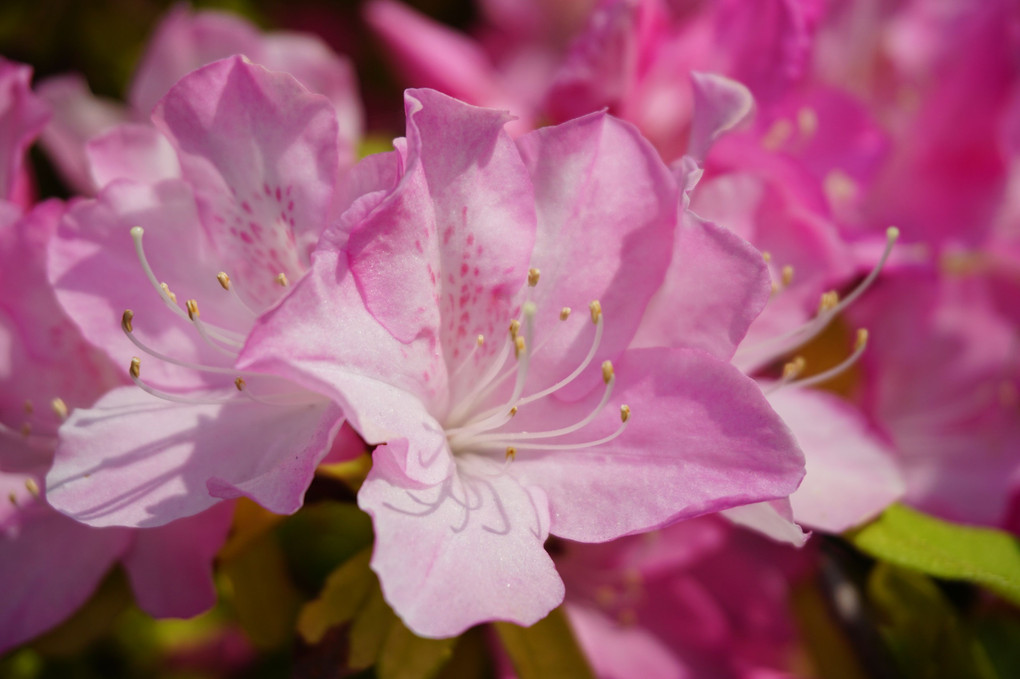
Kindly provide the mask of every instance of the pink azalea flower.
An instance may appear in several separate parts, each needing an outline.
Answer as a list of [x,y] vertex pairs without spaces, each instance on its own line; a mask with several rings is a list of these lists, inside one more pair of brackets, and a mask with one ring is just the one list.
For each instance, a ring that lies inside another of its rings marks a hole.
[[32,93],[30,88],[31,68],[0,58],[0,160],[0,200],[12,202],[24,210],[32,204],[31,183],[23,163],[28,147],[50,117],[49,108]]
[[557,564],[567,586],[567,610],[576,635],[599,678],[622,679],[638,676],[659,679],[693,679],[697,677],[740,678],[793,676],[790,667],[797,636],[789,601],[793,581],[804,574],[807,554],[779,545],[706,516],[641,536],[627,537],[597,546],[563,542]]
[[[309,276],[281,303],[259,321],[242,354],[241,367],[271,372],[332,395],[359,433],[377,449],[358,504],[372,515],[377,538],[372,562],[388,602],[417,634],[434,637],[455,635],[479,621],[502,619],[530,625],[562,601],[563,586],[543,545],[549,534],[591,543],[661,527],[684,518],[790,494],[801,479],[802,456],[754,383],[717,355],[671,345],[630,348],[638,324],[666,271],[676,228],[678,189],[655,152],[630,125],[600,113],[510,140],[505,113],[471,107],[424,89],[406,94],[407,136],[392,154],[370,159],[354,170],[366,189],[340,222],[323,237]],[[719,305],[720,316],[744,314]]]
[[[234,367],[236,355],[259,314],[276,303],[307,269],[310,252],[330,217],[338,172],[337,122],[333,106],[323,96],[310,93],[290,77],[234,57],[209,65],[183,78],[158,105],[152,120],[164,136],[159,143],[171,148],[179,177],[150,177],[151,183],[121,179],[111,182],[96,199],[75,203],[62,223],[50,253],[50,273],[59,298],[87,339],[129,370],[135,385],[112,390],[89,409],[75,411],[61,429],[61,443],[47,481],[50,502],[62,512],[91,525],[155,526],[198,513],[225,499],[246,496],[281,514],[297,510],[317,465],[329,451],[344,420],[338,408],[323,397],[290,383]],[[114,168],[118,158],[133,163],[138,149],[126,142],[102,149]]]
[[80,76],[70,75],[51,78],[40,84],[38,92],[54,108],[54,119],[43,134],[42,141],[69,184],[80,193],[93,194],[106,183],[95,175],[86,153],[89,140],[122,122],[146,122],[154,106],[182,76],[202,66],[232,55],[241,54],[270,69],[290,73],[311,91],[325,95],[333,103],[338,121],[337,133],[342,157],[352,158],[361,135],[362,113],[354,72],[348,61],[332,52],[322,41],[312,35],[282,32],[260,33],[255,26],[234,15],[212,11],[195,12],[182,3],[170,10],[156,29],[132,79],[127,96],[128,106],[93,96]]
[[233,508],[227,504],[186,521],[151,531],[90,528],[60,514],[46,504],[44,477],[57,444],[56,429],[71,409],[88,406],[105,391],[121,382],[106,358],[89,345],[61,309],[45,275],[46,252],[65,207],[58,201],[43,202],[21,217],[15,205],[0,200],[0,408],[0,579],[5,585],[5,603],[0,609],[0,652],[32,638],[66,619],[89,597],[101,579],[117,561],[124,566],[140,607],[156,617],[195,615],[211,606],[215,599],[210,565],[229,528]]

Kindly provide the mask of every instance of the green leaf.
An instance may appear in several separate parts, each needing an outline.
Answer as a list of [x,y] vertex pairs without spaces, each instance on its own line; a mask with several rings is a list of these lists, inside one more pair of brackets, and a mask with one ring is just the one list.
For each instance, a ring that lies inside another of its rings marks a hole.
[[922,573],[885,563],[877,563],[868,580],[868,598],[876,616],[879,628],[903,675],[909,679],[955,679],[959,677],[978,679],[996,679],[997,675],[984,649],[970,629],[933,581]]
[[416,636],[394,615],[392,622],[383,645],[376,670],[379,679],[429,679],[437,673],[452,654],[457,638],[437,639],[427,639]]
[[368,567],[372,551],[369,547],[346,562],[329,576],[318,598],[305,605],[299,613],[297,629],[307,643],[314,645],[321,641],[329,629],[337,625],[350,621],[362,606],[372,588],[377,586],[374,575]]
[[1020,540],[1002,531],[964,526],[943,521],[900,505],[893,505],[872,523],[848,533],[847,538],[860,550],[876,558],[945,579],[969,581],[984,586],[1016,604],[1020,604]]
[[376,582],[350,627],[348,667],[359,670],[365,669],[375,664],[379,658],[391,626],[396,616],[385,601],[380,588]]
[[355,505],[346,503],[327,501],[308,505],[282,522],[277,529],[281,545],[287,558],[288,566],[298,585],[311,596],[321,591],[328,576],[342,564],[372,544],[373,535],[370,517]]
[[520,679],[543,679],[547,677],[567,677],[579,679],[595,678],[585,656],[575,638],[562,605],[533,626],[526,628],[511,623],[497,622],[494,626],[509,656]]

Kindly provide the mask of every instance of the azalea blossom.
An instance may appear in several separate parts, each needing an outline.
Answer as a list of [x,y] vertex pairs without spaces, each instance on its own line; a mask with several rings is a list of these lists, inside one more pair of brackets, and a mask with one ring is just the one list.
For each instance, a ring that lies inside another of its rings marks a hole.
[[341,155],[352,156],[361,135],[363,113],[351,64],[328,48],[319,38],[311,35],[278,31],[263,33],[247,21],[234,15],[208,10],[194,11],[184,3],[172,8],[160,22],[149,41],[128,87],[127,105],[93,95],[81,75],[71,74],[48,78],[38,86],[39,95],[54,109],[54,117],[43,133],[42,142],[66,181],[76,190],[85,194],[95,194],[110,178],[96,175],[95,160],[89,158],[89,141],[123,123],[146,123],[154,107],[178,80],[190,72],[215,61],[234,55],[242,55],[271,69],[289,73],[310,90],[324,95],[332,102],[337,116],[337,135]]
[[[335,112],[328,99],[309,92],[292,78],[235,57],[206,66],[182,79],[159,104],[152,120],[163,136],[151,143],[133,144],[138,137],[152,141],[153,128],[133,126],[114,131],[94,155],[111,174],[125,178],[135,166],[148,167],[152,176],[112,180],[96,199],[76,203],[62,222],[50,252],[50,272],[58,297],[88,339],[124,367],[135,385],[111,390],[91,408],[75,411],[61,429],[61,443],[47,481],[50,502],[64,513],[91,525],[156,526],[197,513],[225,499],[246,496],[281,514],[297,510],[317,465],[329,451],[344,420],[336,404],[291,383],[235,367],[236,357],[258,315],[278,301],[305,272],[311,251],[332,210],[340,165]],[[361,453],[358,446],[338,452],[341,457]]]
[[645,307],[665,275],[676,226],[678,192],[669,172],[633,127],[601,113],[511,140],[504,130],[506,113],[471,107],[427,89],[406,93],[407,135],[391,154],[367,159],[354,172],[365,189],[339,223],[327,231],[313,258],[312,271],[286,299],[259,320],[242,354],[241,368],[270,372],[331,395],[374,451],[372,469],[358,495],[359,505],[373,516],[376,538],[372,562],[388,601],[416,634],[448,637],[484,620],[501,619],[530,625],[562,601],[563,586],[542,546],[549,534],[590,543],[662,527],[683,518],[790,494],[801,480],[802,455],[752,380],[706,351],[669,346],[629,349]]

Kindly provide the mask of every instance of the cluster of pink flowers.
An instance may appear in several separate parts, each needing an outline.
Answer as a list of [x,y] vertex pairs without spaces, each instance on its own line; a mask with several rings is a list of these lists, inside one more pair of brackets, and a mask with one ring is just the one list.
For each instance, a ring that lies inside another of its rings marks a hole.
[[[836,534],[867,523],[897,500],[949,521],[1017,531],[1020,521],[1020,12],[1011,0],[981,2],[768,0],[547,2],[484,0],[476,32],[460,34],[393,0],[372,0],[364,15],[411,88],[402,95],[407,127],[386,152],[358,157],[364,118],[353,65],[310,35],[261,32],[236,17],[177,8],[163,20],[137,69],[125,105],[92,97],[80,76],[59,76],[32,85],[28,67],[0,60],[0,479],[6,492],[0,513],[0,651],[31,640],[72,615],[115,563],[123,565],[139,606],[154,617],[191,617],[215,604],[214,565],[242,497],[278,515],[299,512],[318,468],[371,454],[371,469],[354,486],[375,531],[371,563],[387,604],[417,636],[445,639],[492,620],[532,625],[563,605],[598,677],[794,677],[790,590],[811,561],[810,533]],[[25,153],[37,138],[77,197],[38,201]]]

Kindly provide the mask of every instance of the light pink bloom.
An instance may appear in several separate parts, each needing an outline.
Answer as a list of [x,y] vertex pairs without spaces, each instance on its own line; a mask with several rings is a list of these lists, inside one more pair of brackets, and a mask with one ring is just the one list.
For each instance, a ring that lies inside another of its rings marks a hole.
[[87,343],[59,305],[45,275],[46,251],[65,207],[57,201],[42,202],[22,217],[14,205],[0,200],[0,468],[0,579],[4,584],[4,605],[0,607],[0,653],[41,633],[67,618],[88,598],[107,571],[118,561],[124,566],[140,607],[156,617],[195,615],[210,607],[215,599],[210,565],[228,530],[233,509],[228,503],[183,522],[150,531],[90,528],[60,514],[46,504],[44,477],[57,444],[56,429],[69,410],[90,405],[97,397],[121,381],[107,359]]
[[[246,496],[281,514],[297,510],[318,463],[328,453],[343,419],[336,405],[291,383],[235,368],[236,355],[259,314],[276,303],[307,269],[311,251],[330,218],[338,169],[337,123],[333,106],[323,96],[309,93],[292,78],[234,57],[209,65],[183,78],[158,105],[152,121],[162,133],[159,143],[169,148],[180,178],[145,177],[150,183],[121,179],[111,182],[96,199],[76,203],[62,222],[50,254],[50,273],[62,304],[81,327],[85,337],[130,371],[137,385],[114,389],[89,409],[76,411],[61,429],[62,442],[47,480],[51,504],[67,514],[92,525],[155,526],[198,513],[224,499]],[[117,158],[133,163],[137,149],[126,142],[101,149],[115,168]],[[130,140],[133,129],[149,138],[149,128],[128,127],[120,140]]]
[[129,86],[127,106],[93,96],[80,75],[70,75],[51,78],[40,84],[39,92],[53,107],[56,117],[43,133],[42,141],[70,185],[79,192],[91,194],[104,186],[103,178],[95,176],[86,155],[86,146],[90,139],[122,122],[145,122],[156,104],[182,76],[202,66],[235,54],[243,55],[270,69],[290,73],[310,90],[324,95],[333,103],[338,119],[337,135],[342,159],[353,158],[362,129],[362,112],[353,69],[347,60],[335,54],[318,38],[305,34],[278,32],[260,33],[256,27],[237,16],[213,11],[195,12],[182,3],[175,7],[164,17],[151,38]]
[[[387,600],[416,633],[432,637],[454,635],[481,621],[496,619],[532,624],[561,602],[564,588],[542,544],[550,534],[586,542],[600,542],[731,506],[789,495],[800,481],[801,455],[755,385],[732,366],[705,351],[665,346],[629,349],[649,299],[661,284],[674,242],[678,193],[667,169],[633,127],[601,113],[535,132],[513,142],[504,130],[506,114],[471,107],[427,89],[406,94],[407,136],[390,155],[371,159],[355,170],[367,189],[321,243],[310,273],[287,299],[260,320],[242,355],[242,367],[272,372],[334,396],[359,434],[376,447],[372,471],[359,493],[359,505],[373,516],[377,540],[372,561]],[[719,315],[741,315],[720,305]]]
[[28,208],[32,201],[30,180],[24,164],[25,155],[30,144],[49,119],[51,111],[30,90],[31,71],[29,67],[0,59],[0,200],[12,202],[23,210]]

